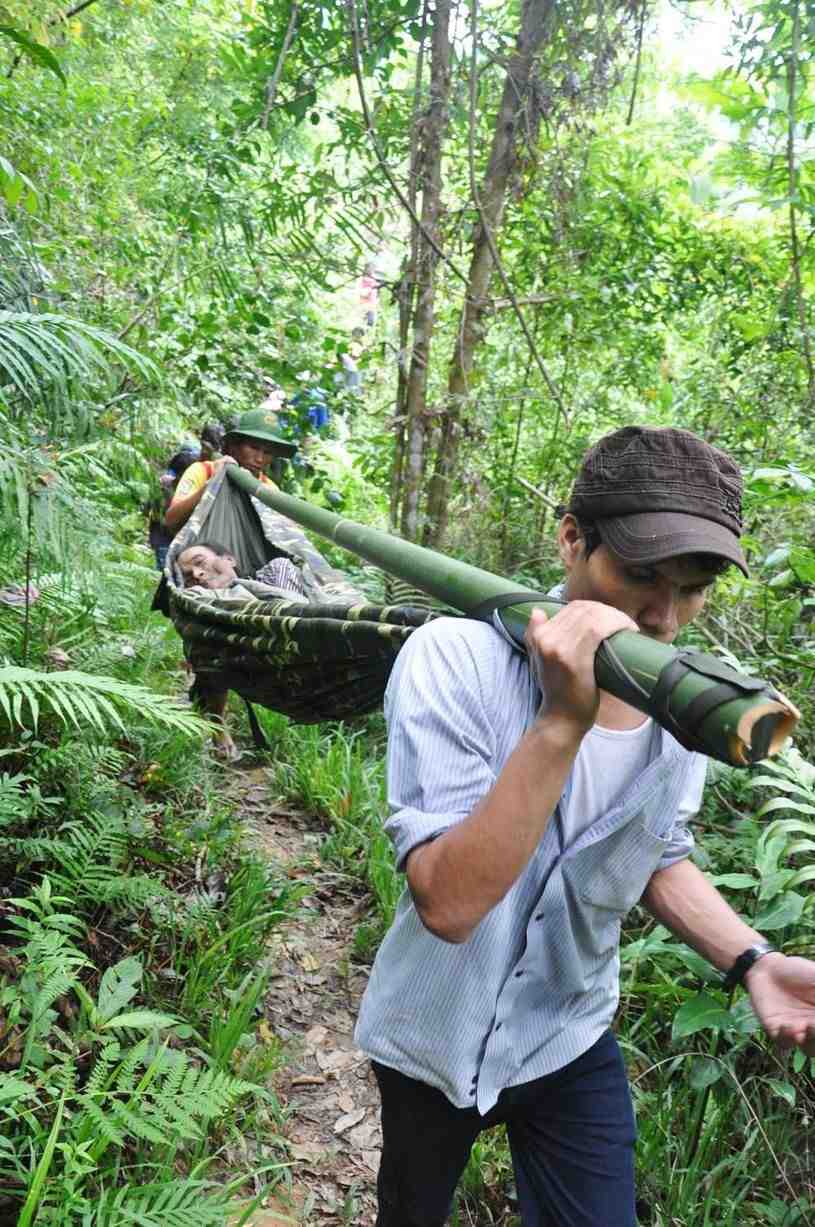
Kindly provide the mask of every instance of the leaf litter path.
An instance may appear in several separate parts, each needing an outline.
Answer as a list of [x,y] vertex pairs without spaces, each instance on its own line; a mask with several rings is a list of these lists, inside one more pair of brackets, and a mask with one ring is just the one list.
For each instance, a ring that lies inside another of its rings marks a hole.
[[291,1163],[292,1197],[283,1197],[251,1219],[252,1227],[372,1227],[376,1216],[374,1191],[381,1139],[378,1116],[378,1092],[367,1060],[354,1044],[353,1032],[358,1006],[367,981],[367,970],[349,961],[353,935],[370,904],[352,880],[332,870],[319,859],[319,844],[326,830],[318,821],[275,802],[267,768],[257,767],[230,772],[229,791],[243,814],[252,842],[269,860],[309,889],[301,904],[302,917],[284,926],[272,947],[272,984],[264,1005],[268,1027],[286,1046],[287,1066],[275,1076],[275,1090],[288,1113],[284,1128]]

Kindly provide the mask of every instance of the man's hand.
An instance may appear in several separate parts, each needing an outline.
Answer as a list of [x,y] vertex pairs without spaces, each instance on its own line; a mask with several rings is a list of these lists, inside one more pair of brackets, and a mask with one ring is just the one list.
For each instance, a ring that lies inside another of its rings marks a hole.
[[781,1049],[801,1048],[810,1056],[815,1056],[815,962],[799,957],[786,957],[778,952],[761,957],[747,973],[745,982],[753,1007],[762,1027]]
[[213,463],[213,470],[212,477],[208,480],[212,480],[225,466],[237,464],[237,461],[231,455],[226,455],[221,457]]
[[604,640],[620,630],[638,631],[636,623],[621,611],[598,602],[577,600],[569,603],[550,620],[542,610],[533,611],[525,636],[531,664],[544,697],[544,705],[541,714],[549,719],[559,719],[585,733],[594,724],[601,695],[595,681],[594,666],[595,653]]

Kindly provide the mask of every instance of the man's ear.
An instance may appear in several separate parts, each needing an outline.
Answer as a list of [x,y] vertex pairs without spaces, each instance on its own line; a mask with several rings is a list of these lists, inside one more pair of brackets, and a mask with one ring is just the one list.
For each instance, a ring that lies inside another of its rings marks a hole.
[[571,513],[566,513],[561,520],[558,532],[558,546],[561,559],[567,572],[571,571],[576,562],[585,555],[585,544],[576,519]]

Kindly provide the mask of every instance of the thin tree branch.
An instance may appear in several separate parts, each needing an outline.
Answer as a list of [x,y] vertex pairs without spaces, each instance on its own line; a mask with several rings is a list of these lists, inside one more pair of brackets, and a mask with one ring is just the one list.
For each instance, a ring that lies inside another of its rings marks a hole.
[[641,66],[644,27],[647,8],[647,0],[642,0],[637,36],[637,43],[635,67],[633,82],[626,122],[626,126],[630,126],[632,122],[639,82]]
[[471,52],[472,64],[470,76],[470,98],[468,136],[468,155],[471,192],[494,264],[524,334],[531,354],[558,411],[552,430],[552,439],[556,436],[560,416],[568,423],[568,414],[560,394],[541,357],[497,250],[491,228],[484,211],[475,179],[475,158],[474,139],[476,99],[475,94],[475,71],[476,67],[478,0],[471,0]]
[[[496,298],[483,300],[483,309],[487,313],[495,312],[516,306],[552,304],[559,301],[558,296],[550,294],[531,294],[523,297],[509,298]],[[480,301],[477,306],[482,306]]]
[[[68,20],[98,1],[96,0],[80,0],[80,2],[66,12],[51,18],[46,24],[52,26]],[[11,78],[22,58],[23,53],[19,52],[14,59],[6,75],[7,79]]]
[[292,41],[299,13],[299,0],[293,0],[289,21],[275,68],[266,88],[266,99],[263,114],[259,125],[263,131],[267,130],[271,110],[274,104],[276,94],[286,57]]
[[457,277],[466,285],[467,277],[435,242],[432,236],[427,231],[402,191],[386,162],[378,141],[366,95],[362,75],[359,39],[358,18],[355,0],[347,0],[351,22],[353,57],[353,70],[366,126],[376,158],[395,195],[438,258],[444,261]]
[[553,498],[536,487],[532,483],[519,476],[515,478],[521,486],[533,495],[544,502],[552,511],[556,511],[559,505]]

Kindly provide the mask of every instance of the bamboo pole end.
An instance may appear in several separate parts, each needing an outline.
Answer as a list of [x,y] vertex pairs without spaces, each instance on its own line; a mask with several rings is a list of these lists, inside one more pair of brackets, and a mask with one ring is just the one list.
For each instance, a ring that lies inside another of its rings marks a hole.
[[776,698],[755,704],[742,714],[735,728],[727,738],[732,762],[738,765],[749,766],[778,753],[794,731],[802,715],[793,703],[779,694]]

